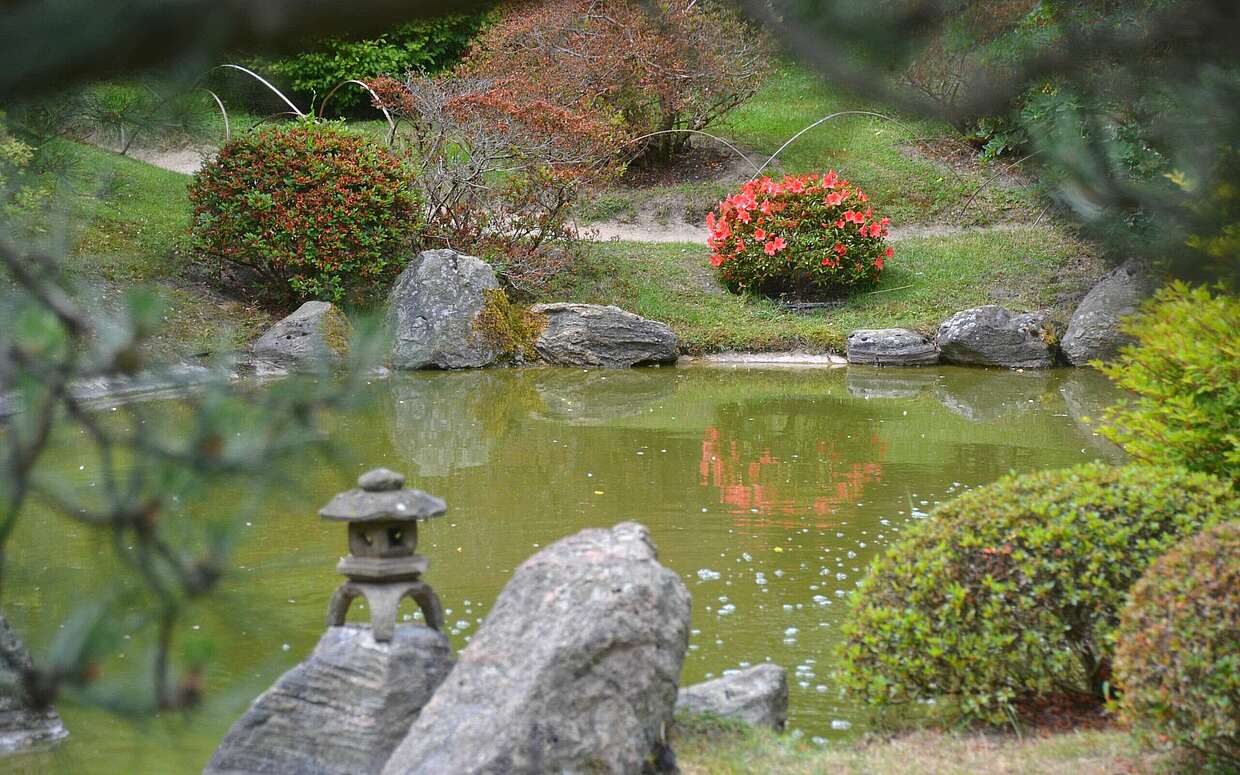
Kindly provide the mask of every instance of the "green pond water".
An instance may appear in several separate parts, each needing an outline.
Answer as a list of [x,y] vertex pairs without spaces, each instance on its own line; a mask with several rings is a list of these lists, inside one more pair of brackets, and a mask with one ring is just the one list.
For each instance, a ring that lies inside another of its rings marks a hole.
[[[516,565],[543,546],[583,528],[636,519],[650,527],[662,561],[681,575],[693,596],[693,629],[682,680],[691,683],[769,659],[788,668],[791,688],[790,728],[823,742],[860,731],[865,712],[840,696],[829,675],[846,599],[872,558],[938,502],[1007,473],[1120,457],[1118,451],[1089,431],[1084,421],[1116,396],[1107,381],[1088,370],[1017,373],[997,370],[927,369],[744,370],[692,367],[613,372],[548,369],[423,373],[374,381],[365,410],[329,418],[334,453],[306,452],[293,477],[256,503],[244,492],[215,492],[194,508],[207,512],[249,509],[233,556],[236,566],[216,596],[192,609],[181,634],[183,643],[212,643],[205,702],[195,712],[137,721],[65,700],[60,709],[72,736],[54,752],[0,761],[0,772],[183,773],[200,771],[220,737],[254,697],[311,650],[323,630],[327,600],[338,582],[333,566],[346,548],[342,526],[319,521],[315,511],[365,469],[381,465],[407,473],[411,485],[446,498],[450,513],[421,530],[420,551],[432,559],[428,577],[449,610],[446,622],[456,648],[464,648]],[[13,544],[5,613],[39,650],[51,641],[73,606],[107,583],[113,560],[107,539],[37,509],[26,515]],[[84,444],[63,438],[53,454],[60,474],[84,489],[95,484]],[[123,647],[104,677],[147,655]],[[367,617],[357,604],[350,618]]]

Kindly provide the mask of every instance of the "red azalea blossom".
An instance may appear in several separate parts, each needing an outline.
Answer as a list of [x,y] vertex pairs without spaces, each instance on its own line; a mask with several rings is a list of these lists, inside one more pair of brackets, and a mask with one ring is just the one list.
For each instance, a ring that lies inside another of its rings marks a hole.
[[[748,181],[735,193],[723,200],[707,219],[712,253],[711,264],[719,269],[720,277],[730,289],[799,297],[838,293],[839,289],[874,284],[893,251],[884,244],[890,219],[876,217],[872,208],[854,209],[857,203],[867,203],[868,197],[832,170],[824,174],[788,175],[777,181],[767,176]],[[762,252],[745,252],[752,245],[761,245]],[[765,259],[779,254],[777,263]],[[856,229],[845,229],[855,223]]]

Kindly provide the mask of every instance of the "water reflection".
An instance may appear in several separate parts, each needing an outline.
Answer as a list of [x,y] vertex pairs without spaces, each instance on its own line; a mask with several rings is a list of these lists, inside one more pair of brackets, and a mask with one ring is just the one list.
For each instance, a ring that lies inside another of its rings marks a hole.
[[544,419],[576,425],[600,425],[649,410],[653,404],[666,399],[675,393],[676,383],[658,369],[606,370],[585,370],[543,369],[533,373],[533,382],[540,400],[535,416]]
[[[778,434],[779,448],[787,452],[781,455],[754,438],[735,437],[729,429],[711,425],[704,431],[698,468],[701,485],[718,491],[718,501],[730,513],[739,516],[733,523],[740,527],[802,526],[826,527],[832,523],[822,519],[803,520],[779,518],[813,516],[821,518],[835,513],[841,505],[862,499],[867,484],[881,480],[887,445],[878,435],[869,434],[860,460],[852,457],[862,445],[841,443],[811,432],[808,436],[786,432]],[[799,425],[798,430],[805,431],[807,426]]]
[[[89,761],[92,773],[187,772],[204,764],[217,740],[255,694],[308,652],[322,631],[326,600],[337,581],[333,568],[343,548],[339,532],[313,518],[315,511],[363,469],[382,464],[409,474],[412,484],[447,499],[449,515],[428,526],[422,540],[456,647],[463,647],[515,567],[539,548],[580,529],[634,519],[649,525],[662,561],[685,579],[694,597],[693,632],[682,679],[689,683],[770,658],[794,671],[790,724],[810,735],[837,736],[848,722],[860,730],[865,714],[837,696],[829,664],[848,595],[873,557],[938,502],[1009,472],[1067,465],[1108,455],[1082,422],[1115,394],[1088,372],[1026,374],[966,369],[775,371],[665,368],[618,372],[542,369],[412,374],[374,383],[371,408],[334,418],[335,457],[308,457],[300,465],[302,479],[263,501],[240,534],[235,565],[221,596],[204,602],[189,622],[195,638],[211,638],[217,657],[208,675],[207,703],[188,724],[152,735],[149,727],[129,726],[68,705],[62,709],[73,736],[47,769],[71,771]],[[76,592],[106,583],[108,550],[84,531],[68,529],[48,543],[38,514],[20,524],[12,566],[14,595],[5,604],[33,631],[36,646],[45,646]],[[62,439],[53,454],[67,479],[79,474],[75,439]],[[231,507],[250,493],[228,493],[206,499],[204,519]]]
[[905,399],[914,398],[934,388],[939,374],[935,370],[918,368],[887,368],[856,366],[850,366],[847,370],[846,384],[849,394],[860,399],[889,398]]
[[1015,413],[1027,413],[1039,408],[1047,399],[1053,377],[1047,370],[1028,370],[1023,372],[992,369],[980,369],[968,370],[959,369],[945,372],[936,384],[936,394],[940,402],[955,414],[975,422],[989,422]]
[[512,428],[513,414],[528,396],[528,386],[505,372],[473,370],[428,375],[400,375],[393,377],[390,394],[388,430],[392,445],[404,462],[409,475],[426,477],[444,476],[454,471],[487,465],[496,444]]

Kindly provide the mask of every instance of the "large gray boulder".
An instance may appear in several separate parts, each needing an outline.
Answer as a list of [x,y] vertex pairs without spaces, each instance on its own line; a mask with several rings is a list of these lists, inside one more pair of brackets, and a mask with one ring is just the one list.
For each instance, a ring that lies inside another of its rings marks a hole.
[[388,328],[393,339],[389,357],[390,366],[401,369],[439,368],[443,369],[484,367],[496,363],[503,354],[504,348],[479,332],[475,322],[488,301],[488,293],[502,293],[494,271],[482,260],[446,249],[423,251],[405,268],[389,295],[387,315]]
[[662,743],[665,727],[671,721],[689,632],[690,597],[679,575],[659,564],[646,527],[624,522],[612,529],[587,529],[545,548],[518,568],[451,673],[387,763],[383,775],[595,773],[637,773]]
[[1016,368],[1047,368],[1055,364],[1057,332],[1053,323],[1040,313],[1015,314],[998,305],[989,305],[958,312],[942,323],[938,331],[937,343],[943,360],[951,363]]
[[557,365],[614,368],[625,368],[639,365],[675,362],[678,356],[678,340],[672,329],[665,324],[647,319],[613,306],[567,303],[553,303],[532,306],[531,312],[545,316],[548,323],[535,342],[535,349],[544,360]]
[[1129,260],[1102,277],[1080,303],[1072,316],[1060,346],[1066,360],[1073,365],[1082,366],[1093,360],[1108,361],[1115,357],[1121,347],[1135,341],[1120,330],[1122,319],[1136,310],[1140,303],[1151,295],[1157,286],[1157,279],[1144,263],[1134,260]]
[[0,755],[49,749],[69,734],[54,708],[34,709],[21,692],[19,673],[30,669],[33,665],[30,655],[23,642],[4,617],[0,615],[0,682],[5,688],[0,694]]
[[283,675],[229,730],[204,771],[208,775],[259,773],[266,775],[361,775],[378,772],[454,664],[450,644],[443,634],[419,625],[398,625],[392,642],[376,643],[368,626],[329,627],[310,657]]
[[852,332],[847,336],[846,351],[848,363],[878,366],[916,366],[937,364],[939,360],[939,349],[931,338],[907,329],[889,328],[885,329],[863,329]]
[[676,711],[694,715],[708,714],[712,716],[741,722],[753,726],[764,726],[779,730],[784,728],[787,718],[789,693],[786,671],[783,667],[769,663],[763,663],[728,675],[681,689],[677,701]]
[[294,312],[271,327],[252,344],[251,351],[254,356],[296,366],[329,364],[341,362],[347,355],[352,334],[352,327],[346,316],[332,304],[319,301],[311,301],[305,303]]

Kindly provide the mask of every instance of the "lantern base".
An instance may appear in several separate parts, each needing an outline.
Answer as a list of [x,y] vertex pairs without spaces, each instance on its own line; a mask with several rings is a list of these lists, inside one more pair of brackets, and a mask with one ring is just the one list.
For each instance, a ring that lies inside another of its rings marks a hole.
[[443,608],[433,589],[423,581],[413,580],[387,583],[369,583],[349,580],[337,588],[330,601],[327,619],[327,627],[345,625],[347,612],[353,600],[359,596],[365,598],[371,612],[372,636],[376,642],[389,642],[393,639],[399,605],[402,599],[407,596],[415,601],[423,613],[427,626],[440,631],[444,622]]

